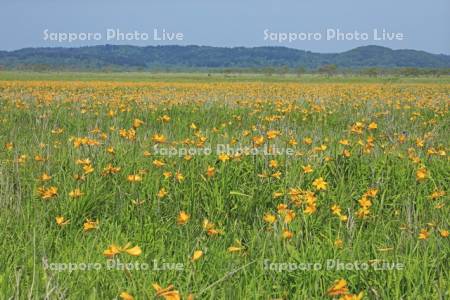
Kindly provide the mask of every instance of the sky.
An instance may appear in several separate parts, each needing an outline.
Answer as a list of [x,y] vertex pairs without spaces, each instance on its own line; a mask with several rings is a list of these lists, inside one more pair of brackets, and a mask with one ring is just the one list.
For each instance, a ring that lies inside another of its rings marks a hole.
[[[339,52],[366,45],[378,45],[396,49],[413,49],[436,53],[450,54],[450,0],[381,0],[373,1],[351,0],[196,0],[70,0],[1,0],[0,9],[0,50],[13,50],[28,47],[73,47],[106,44],[125,44],[142,46],[175,44],[182,45],[200,45],[234,47],[239,46],[282,46],[324,53]],[[68,41],[70,33],[73,41]],[[162,40],[164,30],[166,39]]]

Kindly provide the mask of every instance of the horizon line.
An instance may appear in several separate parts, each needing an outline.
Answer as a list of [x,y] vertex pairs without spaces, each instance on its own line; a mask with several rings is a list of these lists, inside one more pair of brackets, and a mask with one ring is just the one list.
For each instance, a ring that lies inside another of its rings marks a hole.
[[304,49],[296,48],[280,45],[249,46],[217,46],[194,44],[188,44],[184,45],[180,44],[169,44],[147,45],[120,44],[110,44],[97,44],[91,45],[71,46],[64,45],[52,46],[31,46],[10,50],[4,50],[0,49],[0,52],[13,52],[22,50],[27,49],[46,49],[53,48],[76,49],[93,47],[108,46],[115,46],[136,47],[140,48],[153,47],[168,47],[172,46],[183,47],[193,47],[191,46],[200,47],[223,48],[229,49],[242,48],[252,49],[253,48],[282,48],[319,54],[339,54],[351,51],[355,49],[367,47],[376,47],[388,49],[392,51],[414,51],[423,52],[435,55],[441,55],[450,56],[450,52],[448,53],[435,53],[424,50],[418,49],[404,48],[400,48],[396,49],[384,46],[373,44],[364,45],[351,48],[338,52],[318,52]]

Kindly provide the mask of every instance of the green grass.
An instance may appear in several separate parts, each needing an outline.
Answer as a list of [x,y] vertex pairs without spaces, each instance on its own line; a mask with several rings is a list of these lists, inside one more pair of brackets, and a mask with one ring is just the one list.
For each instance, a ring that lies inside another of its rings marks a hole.
[[[345,278],[352,293],[364,291],[366,299],[445,299],[449,298],[449,240],[440,236],[438,230],[448,229],[449,211],[448,194],[432,202],[429,197],[434,190],[448,190],[450,174],[448,133],[450,129],[448,109],[449,85],[404,85],[382,86],[328,85],[284,86],[270,84],[240,85],[210,85],[206,83],[175,87],[171,85],[74,87],[29,86],[27,81],[11,87],[4,81],[0,86],[0,224],[2,231],[0,261],[0,293],[2,299],[113,299],[126,290],[138,299],[152,299],[155,294],[151,284],[156,282],[165,287],[172,283],[185,299],[190,292],[200,299],[333,299],[325,294],[336,279]],[[230,144],[234,137],[245,145],[251,145],[251,137],[266,133],[269,128],[278,130],[283,134],[269,143],[284,147],[291,137],[297,139],[296,156],[277,156],[278,168],[270,168],[268,156],[244,156],[239,160],[220,162],[217,155],[195,156],[189,161],[179,157],[143,156],[144,150],[153,151],[152,134],[164,134],[169,141],[197,140],[200,135],[208,138],[206,144]],[[142,81],[185,81],[181,75],[109,74],[49,74],[1,73],[0,78],[11,80],[52,80],[56,79]],[[328,259],[349,263],[366,263],[375,260],[404,264],[404,270],[340,270],[332,269],[284,271],[267,270],[264,262],[285,263],[316,263],[325,266]],[[112,242],[122,246],[128,242],[143,249],[140,257],[119,254],[120,262],[148,264],[151,270],[108,270],[103,252]],[[296,208],[287,195],[274,199],[274,192],[287,192],[292,188],[314,191],[312,181],[321,176],[329,183],[326,191],[317,191],[317,212],[311,215],[303,214],[304,204]],[[293,222],[285,225],[280,215],[276,224],[268,225],[262,218],[267,213],[277,214],[277,206],[284,202],[297,214]],[[367,219],[357,219],[358,201],[369,188],[378,188]],[[101,264],[100,270],[54,271],[43,266],[54,263]],[[412,147],[431,175],[425,182],[416,182],[416,171],[420,166],[408,159]],[[135,118],[146,122],[136,130],[136,141],[119,137],[119,128],[130,129]],[[86,175],[85,180],[75,180],[74,175],[83,173],[83,168],[74,161],[87,158],[91,160],[94,172]],[[42,186],[58,186],[58,197],[42,200],[36,190]],[[74,147],[72,138],[87,136],[98,141],[101,145]],[[210,237],[201,226],[205,217],[224,233]],[[183,264],[182,270],[153,270],[154,259],[160,266],[163,262]],[[350,220],[342,222],[329,211],[333,203],[339,204]],[[350,139],[352,156],[343,158],[340,139]],[[181,172],[186,180],[163,179],[162,171]],[[98,229],[83,233],[85,219],[99,220]],[[103,168],[110,163],[121,168],[118,174],[102,176]],[[190,214],[189,223],[177,226],[177,214],[183,210]],[[350,127],[358,121],[364,122],[366,127],[361,135],[350,132]],[[126,177],[143,169],[142,182],[130,183]],[[370,153],[365,154],[359,140],[366,146],[369,135],[376,139]],[[244,250],[228,254],[227,249],[238,240]],[[62,215],[71,222],[61,228],[55,222],[55,217]],[[281,178],[262,178],[259,174],[278,171],[282,173]],[[204,256],[194,263],[190,258],[196,249],[204,250]],[[79,187],[85,195],[75,199],[69,197],[69,192]],[[284,228],[294,232],[294,237],[287,241],[280,236]],[[154,159],[165,159],[166,165],[161,170],[152,165]],[[445,155],[426,155],[430,148],[448,151]],[[430,238],[418,240],[419,230],[428,228]],[[216,175],[208,179],[205,173],[209,165],[216,168]],[[52,176],[49,182],[41,182],[38,178],[44,171]],[[156,195],[163,186],[170,193],[160,200]],[[374,120],[379,128],[370,132],[366,125]],[[312,173],[304,174],[302,167],[309,164],[314,168]],[[425,137],[425,147],[417,147],[415,141]],[[171,116],[170,122],[163,123],[158,119],[163,115]],[[204,75],[186,75],[193,82],[198,77],[205,81]],[[305,137],[313,137],[313,145],[301,143]],[[398,137],[406,131],[406,142],[398,143]],[[9,151],[2,146],[10,141],[15,145]],[[45,157],[45,162],[34,161],[36,154]],[[114,146],[115,155],[105,152],[108,146]],[[314,151],[321,144],[328,145],[325,151]],[[344,243],[339,249],[334,243],[339,237]],[[107,115],[110,109],[118,113],[114,118]],[[65,129],[59,134],[50,132],[57,128]],[[107,135],[103,140],[94,128]],[[145,201],[140,205],[133,205],[132,200]],[[252,133],[247,137],[241,135],[246,129]],[[194,122],[201,132],[189,127]],[[448,204],[439,209],[434,207],[439,203]],[[27,155],[27,160],[19,161],[20,155]]]
[[13,71],[0,71],[0,80],[10,81],[11,80],[39,80],[62,81],[101,81],[136,82],[289,82],[312,83],[331,83],[335,82],[348,83],[446,83],[450,83],[450,76],[432,77],[410,77],[386,76],[377,78],[364,76],[348,75],[344,75],[328,77],[327,76],[306,74],[301,76],[290,74],[283,75],[275,74],[270,76],[263,74],[229,74],[200,72],[196,73],[185,73],[181,72],[169,73],[145,72],[57,72],[53,71],[47,72]]

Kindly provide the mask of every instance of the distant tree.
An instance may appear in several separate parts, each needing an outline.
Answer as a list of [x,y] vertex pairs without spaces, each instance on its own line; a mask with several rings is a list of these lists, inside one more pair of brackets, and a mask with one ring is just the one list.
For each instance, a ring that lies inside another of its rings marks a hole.
[[405,76],[410,76],[412,77],[421,75],[420,74],[420,70],[416,68],[412,67],[408,67],[406,68],[402,68],[400,71],[400,75]]
[[275,68],[269,67],[266,68],[265,67],[263,73],[268,76],[272,76],[275,70],[273,69]]
[[362,70],[362,74],[370,77],[376,77],[380,74],[380,70],[378,68],[374,67],[369,67],[371,68],[367,68]]
[[45,72],[50,70],[51,69],[49,65],[45,64],[35,64],[31,66],[31,70],[37,72]]
[[322,74],[326,74],[328,76],[332,76],[336,74],[337,72],[337,66],[334,64],[328,64],[321,66],[318,70],[318,72]]
[[304,74],[306,73],[306,71],[305,67],[301,66],[297,68],[296,71],[297,76],[300,77]]
[[285,75],[288,73],[289,73],[289,67],[287,66],[282,66],[278,71],[280,75],[284,76]]

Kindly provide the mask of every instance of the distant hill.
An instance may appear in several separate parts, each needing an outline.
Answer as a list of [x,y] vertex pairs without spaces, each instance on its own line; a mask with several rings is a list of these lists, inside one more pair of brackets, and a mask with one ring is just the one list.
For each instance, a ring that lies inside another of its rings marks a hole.
[[228,68],[250,68],[281,67],[315,69],[327,64],[334,64],[341,68],[358,68],[373,67],[392,68],[405,67],[428,68],[450,68],[450,55],[432,54],[423,51],[409,50],[393,50],[385,47],[375,46],[364,46],[340,53],[317,53],[283,47],[256,47],[252,48],[238,47],[231,48],[202,46],[150,46],[146,47],[113,45],[105,45],[76,48],[29,48],[13,51],[0,51],[0,68],[9,69],[22,69],[39,66],[50,69],[89,70],[110,69],[127,70],[153,70],[157,69],[178,70]]

